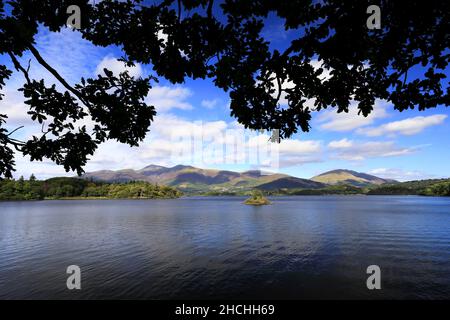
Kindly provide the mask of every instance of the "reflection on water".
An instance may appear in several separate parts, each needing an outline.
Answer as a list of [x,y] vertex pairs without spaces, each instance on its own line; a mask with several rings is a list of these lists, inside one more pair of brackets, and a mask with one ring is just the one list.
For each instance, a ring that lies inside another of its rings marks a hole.
[[[179,298],[266,298],[276,299],[331,298],[450,298],[450,198],[355,196],[302,196],[275,198],[273,205],[260,207],[244,206],[241,198],[188,198],[173,200],[145,200],[6,202],[0,203],[0,299],[28,298],[149,298],[156,299]],[[66,289],[66,267],[73,264],[80,265],[82,272],[82,291],[70,291]],[[381,266],[382,290],[369,291],[366,286],[366,267],[373,264]]]

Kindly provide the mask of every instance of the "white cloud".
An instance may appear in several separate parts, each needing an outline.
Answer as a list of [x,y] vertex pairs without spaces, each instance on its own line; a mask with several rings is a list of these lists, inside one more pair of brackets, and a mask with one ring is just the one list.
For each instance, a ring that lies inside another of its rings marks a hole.
[[137,78],[141,77],[143,73],[141,65],[138,63],[131,67],[127,67],[124,62],[120,61],[116,58],[111,56],[107,56],[102,59],[102,61],[97,65],[95,73],[98,74],[104,75],[104,70],[105,68],[113,72],[114,75],[117,76],[121,73],[127,71],[130,76]]
[[353,142],[349,140],[346,138],[344,138],[344,139],[332,141],[328,144],[328,147],[332,149],[336,149],[349,148],[353,146]]
[[306,140],[288,139],[282,140],[279,144],[269,142],[270,138],[269,134],[259,134],[261,135],[256,135],[250,138],[247,144],[248,148],[254,150],[250,152],[257,153],[256,149],[272,148],[278,155],[279,167],[286,167],[305,164],[305,163],[309,163],[322,161],[322,143],[318,140]]
[[421,171],[413,170],[407,170],[396,168],[377,168],[369,171],[367,173],[386,179],[392,179],[400,181],[420,180],[425,179],[429,179],[436,178],[436,176],[425,173]]
[[160,135],[167,138],[176,139],[186,137],[202,138],[204,136],[218,138],[220,133],[226,130],[228,126],[225,121],[213,121],[209,122],[195,121],[189,121],[170,114],[163,114],[157,116],[154,123],[151,128],[151,129],[155,131]]
[[303,140],[290,139],[281,141],[279,148],[280,151],[279,156],[279,167],[288,167],[306,164],[307,163],[315,163],[323,161],[322,142],[317,140]]
[[16,170],[18,170],[13,174],[15,178],[19,178],[21,176],[28,178],[33,174],[39,179],[45,179],[57,176],[74,176],[74,173],[72,172],[67,173],[62,166],[59,166],[49,160],[39,161],[30,162],[29,156],[24,156],[15,151]]
[[158,112],[165,112],[174,109],[189,110],[193,109],[193,106],[185,100],[191,96],[192,96],[192,91],[187,88],[179,86],[156,86],[151,88],[147,97],[146,102],[147,103],[154,106]]
[[447,115],[441,114],[429,116],[419,116],[398,121],[387,123],[377,127],[363,128],[359,129],[358,133],[370,136],[392,135],[396,134],[409,135],[413,135],[421,132],[428,127],[437,125],[442,124],[447,117]]
[[172,165],[183,163],[203,167],[211,167],[227,164],[259,165],[261,167],[269,167],[274,168],[274,162],[281,167],[300,165],[307,163],[322,161],[321,157],[322,153],[321,142],[313,140],[284,140],[279,144],[269,142],[269,135],[252,132],[233,122],[215,121],[206,122],[200,121],[191,121],[169,114],[162,114],[156,117],[144,142],[138,148],[133,148],[111,141],[102,145],[93,157],[86,167],[86,171],[91,171],[105,169],[140,168],[149,164]]
[[211,109],[212,109],[217,106],[217,105],[220,101],[220,99],[214,99],[210,100],[206,99],[201,101],[201,105],[206,108]]
[[321,149],[321,142],[316,140],[304,140],[289,139],[285,140],[282,140],[280,144],[280,152],[286,154],[298,154],[315,153],[320,151]]
[[[36,46],[43,58],[65,78],[70,83],[77,83],[83,75],[85,77],[90,77],[94,71],[96,62],[101,60],[106,53],[106,48],[97,47],[87,40],[82,38],[80,32],[67,28],[62,29],[61,32],[50,32],[43,28],[40,28],[39,33],[36,38]],[[33,60],[31,64],[31,72],[37,76],[37,79],[41,79],[44,75],[49,73]]]
[[370,158],[400,156],[410,154],[420,149],[420,146],[410,147],[403,147],[397,146],[393,141],[379,141],[359,142],[343,139],[344,140],[332,141],[327,145],[332,153],[332,158],[343,160],[356,161],[361,161]]
[[366,118],[362,115],[358,115],[357,102],[352,102],[349,108],[349,113],[342,112],[338,114],[335,109],[326,110],[322,110],[317,116],[316,120],[319,124],[319,128],[329,131],[339,131],[337,132],[349,131],[372,124],[376,119],[384,118],[388,116],[386,110],[387,105],[381,101],[377,100],[374,105],[374,109]]
[[21,92],[16,90],[23,84],[19,78],[17,74],[16,74],[2,91],[4,95],[3,100],[0,100],[0,113],[8,115],[7,124],[8,126],[31,125],[35,123],[31,119],[30,115],[26,114],[29,110],[28,106],[24,104],[24,98]]
[[104,169],[139,168],[152,163],[162,165],[189,164],[201,167],[214,167],[230,164],[239,164],[252,166],[256,165],[262,168],[271,168],[293,166],[308,163],[322,161],[322,149],[320,141],[310,140],[284,140],[279,144],[269,142],[269,134],[258,134],[245,129],[233,122],[215,121],[207,122],[197,121],[193,122],[170,114],[163,114],[156,117],[146,140],[137,148],[133,148],[114,142],[109,142],[101,146],[86,167],[87,171]]

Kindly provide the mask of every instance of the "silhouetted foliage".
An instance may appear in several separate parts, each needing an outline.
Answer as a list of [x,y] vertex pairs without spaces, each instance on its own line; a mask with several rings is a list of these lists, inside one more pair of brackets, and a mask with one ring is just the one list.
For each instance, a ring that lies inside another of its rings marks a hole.
[[[77,32],[97,46],[117,45],[123,52],[123,61],[129,65],[140,63],[150,65],[157,76],[179,84],[187,78],[211,78],[216,86],[228,92],[231,99],[231,115],[248,128],[280,129],[280,138],[287,138],[299,130],[308,131],[311,112],[331,107],[340,112],[348,112],[350,102],[354,100],[361,115],[366,117],[373,109],[375,99],[384,99],[391,102],[398,111],[414,108],[424,110],[449,103],[449,89],[445,70],[449,61],[449,22],[450,5],[449,1],[377,1],[382,11],[381,30],[368,30],[366,9],[373,1],[351,0],[347,1],[335,0],[316,1],[226,0],[220,2],[211,0],[112,1],[104,0],[97,3],[86,0],[0,0],[0,54],[9,56],[15,69],[24,75],[25,82],[22,90],[32,119],[47,126],[41,136],[36,136],[26,142],[13,139],[11,133],[0,127],[0,176],[10,177],[14,167],[13,148],[31,156],[32,161],[48,158],[70,170],[82,173],[82,168],[101,142],[112,139],[135,146],[144,138],[156,112],[154,107],[143,103],[154,78],[134,79],[124,72],[117,77],[107,70],[96,79],[81,79],[78,84],[71,85],[42,57],[33,44],[40,24],[55,32],[60,32],[67,20],[66,8],[70,5],[79,5],[82,13],[81,29]],[[273,49],[264,37],[265,20],[269,15],[278,17],[294,38],[285,50]],[[18,59],[27,51],[59,81],[66,91],[60,93],[55,87],[30,78],[26,67]],[[75,122],[89,117],[98,124],[91,131],[84,126],[75,128]],[[0,90],[11,73],[4,65],[0,65]],[[4,124],[5,115],[0,115],[0,126]],[[313,68],[314,61],[320,61],[320,67]],[[325,69],[331,73],[329,77],[324,76]],[[288,105],[280,103],[282,98]]]

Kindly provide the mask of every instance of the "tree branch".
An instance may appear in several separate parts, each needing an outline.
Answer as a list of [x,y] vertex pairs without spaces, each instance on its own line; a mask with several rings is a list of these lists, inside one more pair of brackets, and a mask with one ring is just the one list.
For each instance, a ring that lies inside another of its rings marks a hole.
[[407,79],[408,72],[409,68],[404,72],[404,75],[403,86],[405,86]]
[[17,151],[21,152],[23,151],[19,148],[22,147],[26,144],[24,142],[14,139],[11,138],[7,138],[6,140],[9,144],[13,145],[13,146]]
[[212,11],[214,0],[210,0],[208,4],[207,13],[208,18],[211,18],[212,16]]
[[38,51],[34,46],[30,44],[28,47],[38,62],[50,72],[65,88],[71,92],[81,101],[87,106],[89,106],[89,102],[88,101],[84,99],[83,95],[77,90],[68,84],[64,78],[52,67],[44,60]]
[[12,61],[16,70],[19,71],[21,71],[24,75],[28,84],[32,83],[31,82],[29,77],[28,70],[25,70],[19,62],[12,52],[9,51],[8,53],[11,58]]
[[278,75],[277,74],[276,78],[278,86],[278,94],[276,100],[277,104],[279,101],[281,96],[283,89],[282,91],[282,86],[281,81]]
[[8,134],[7,136],[9,136],[18,130],[22,128],[24,128],[24,126],[20,126],[18,127],[9,133]]

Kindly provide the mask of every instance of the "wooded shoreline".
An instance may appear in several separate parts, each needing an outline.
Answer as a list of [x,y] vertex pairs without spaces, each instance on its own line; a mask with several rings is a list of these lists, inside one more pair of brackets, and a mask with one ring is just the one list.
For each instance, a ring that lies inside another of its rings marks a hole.
[[176,189],[171,187],[158,185],[145,182],[107,183],[97,182],[76,178],[54,178],[43,181],[39,181],[32,175],[28,181],[22,178],[15,180],[4,180],[0,181],[0,200],[52,200],[75,199],[155,199],[163,198],[166,199],[181,197],[182,193]]
[[41,181],[32,176],[27,180],[21,178],[17,180],[11,179],[0,181],[0,201],[43,200],[98,200],[121,199],[172,199],[184,196],[250,196],[256,189],[263,196],[269,196],[332,195],[403,195],[436,196],[450,196],[450,179],[444,179],[413,181],[391,184],[375,185],[363,187],[358,187],[347,185],[331,185],[323,188],[311,189],[292,189],[260,190],[256,188],[252,190],[232,191],[182,192],[173,187],[139,181],[108,183],[76,178],[53,178]]

